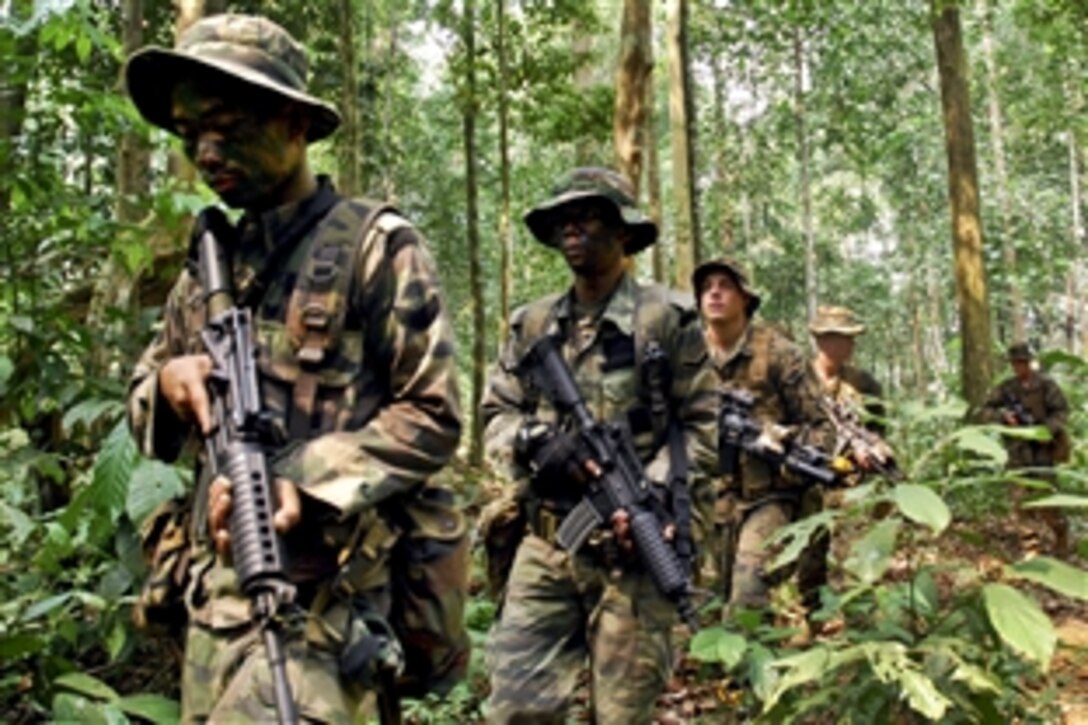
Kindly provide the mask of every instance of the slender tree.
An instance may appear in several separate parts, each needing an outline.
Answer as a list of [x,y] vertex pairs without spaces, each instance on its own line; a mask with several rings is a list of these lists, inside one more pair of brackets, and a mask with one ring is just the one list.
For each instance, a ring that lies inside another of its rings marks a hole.
[[958,6],[944,0],[932,0],[932,19],[940,81],[948,162],[948,183],[951,213],[957,305],[959,310],[961,345],[961,380],[964,397],[976,408],[984,402],[992,376],[990,315],[984,259],[974,135],[971,118],[966,55],[964,51]]
[[694,202],[694,185],[692,151],[690,86],[688,73],[686,28],[688,4],[686,0],[669,0],[667,7],[667,41],[669,65],[669,113],[672,143],[672,170],[675,213],[675,271],[674,284],[681,289],[690,289],[691,276],[698,261],[698,243]]
[[507,82],[508,71],[506,13],[506,0],[496,0],[496,53],[498,57],[498,101],[500,176],[499,230],[500,244],[500,305],[499,340],[505,340],[508,332],[511,307],[511,293],[512,271],[511,266],[512,248],[509,132],[509,104]]
[[651,5],[648,0],[625,0],[621,26],[619,62],[617,68],[613,123],[613,137],[618,169],[632,182],[638,195],[644,161],[643,146],[647,98],[651,98],[646,89],[652,85],[652,68]]
[[350,197],[361,193],[360,174],[362,149],[359,106],[359,89],[356,47],[357,37],[354,3],[350,0],[339,0],[337,11],[341,78],[340,109],[342,116],[342,124],[336,136],[336,142],[339,147],[338,159],[338,185],[340,192]]
[[[646,111],[643,122],[643,134],[647,157],[646,166],[646,180],[649,214],[660,231],[662,224],[661,178],[656,133],[656,108],[653,78],[647,85]],[[652,275],[655,282],[662,284],[666,283],[665,256],[665,241],[659,236],[658,242],[651,247],[651,257]]]
[[799,25],[794,27],[793,44],[793,53],[795,77],[794,98],[795,125],[797,140],[797,150],[800,175],[801,223],[804,244],[805,294],[807,318],[813,320],[818,303],[818,287],[816,247],[813,226],[810,173],[811,164],[805,100],[805,87],[807,72],[804,29]]

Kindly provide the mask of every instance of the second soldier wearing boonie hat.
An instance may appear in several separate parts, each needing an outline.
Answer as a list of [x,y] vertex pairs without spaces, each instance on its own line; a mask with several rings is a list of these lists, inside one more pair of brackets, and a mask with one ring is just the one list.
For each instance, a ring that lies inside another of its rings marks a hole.
[[[656,285],[640,285],[626,270],[625,259],[656,241],[657,227],[638,209],[630,183],[613,170],[581,166],[560,177],[546,199],[525,215],[525,223],[538,242],[563,251],[574,280],[568,289],[532,302],[514,312],[498,362],[490,372],[482,407],[486,453],[503,479],[509,506],[524,512],[530,533],[513,541],[512,569],[490,584],[506,588],[501,613],[488,642],[491,693],[485,709],[488,723],[561,722],[569,713],[581,675],[589,661],[592,694],[591,717],[597,722],[644,722],[667,683],[672,666],[671,633],[677,618],[674,604],[661,594],[635,555],[618,546],[607,521],[576,554],[565,553],[556,540],[557,528],[585,493],[575,422],[556,411],[542,392],[520,376],[525,355],[542,335],[553,335],[596,421],[624,421],[630,428],[632,445],[655,487],[671,480],[666,430],[675,430],[682,438],[689,476],[677,468],[676,485],[699,490],[716,458],[714,383],[707,369],[698,320],[689,298]],[[690,521],[680,507],[675,511],[677,552],[690,553]],[[489,527],[480,526],[487,550],[498,544]],[[665,354],[649,363],[646,351],[656,347]],[[681,501],[682,489],[662,499]]]

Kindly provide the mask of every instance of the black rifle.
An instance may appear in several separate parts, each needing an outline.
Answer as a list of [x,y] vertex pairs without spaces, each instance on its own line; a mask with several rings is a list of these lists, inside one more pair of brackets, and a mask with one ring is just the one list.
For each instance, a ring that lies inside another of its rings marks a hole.
[[837,431],[838,437],[837,455],[853,453],[864,455],[870,463],[872,471],[896,480],[902,480],[904,476],[897,463],[894,451],[881,435],[863,426],[856,410],[848,404],[825,395],[822,400],[823,405]]
[[268,437],[268,421],[262,410],[256,365],[257,350],[254,339],[251,310],[235,307],[222,249],[212,232],[205,230],[199,238],[199,274],[206,301],[207,321],[202,337],[214,367],[209,383],[214,430],[204,439],[212,478],[220,474],[229,479],[232,504],[229,523],[233,563],[243,593],[251,599],[254,613],[262,634],[271,670],[279,722],[297,724],[298,716],[286,673],[285,654],[280,632],[282,614],[294,600],[295,588],[287,579],[284,547],[273,527],[275,497],[262,444]]
[[1010,396],[1005,399],[1003,408],[1003,412],[1013,417],[1016,421],[1016,426],[1020,427],[1035,426],[1037,422],[1032,414],[1026,408],[1022,402]]
[[573,420],[588,455],[600,468],[600,477],[591,477],[586,495],[562,521],[556,533],[556,543],[567,552],[576,553],[594,530],[610,521],[617,511],[627,512],[636,551],[660,592],[675,604],[681,618],[694,633],[698,626],[691,598],[692,586],[689,572],[662,532],[668,518],[647,477],[626,429],[616,423],[600,423],[592,416],[567,364],[550,335],[539,340],[520,363],[519,372],[545,393],[558,413]]
[[838,476],[832,465],[832,457],[815,447],[797,443],[786,436],[784,430],[775,430],[775,426],[766,426],[751,415],[755,398],[746,390],[728,389],[721,392],[721,406],[719,422],[719,440],[720,472],[726,475],[734,475],[739,469],[739,456],[742,451],[764,461],[771,466],[796,476],[809,483],[817,483],[830,486],[836,483]]

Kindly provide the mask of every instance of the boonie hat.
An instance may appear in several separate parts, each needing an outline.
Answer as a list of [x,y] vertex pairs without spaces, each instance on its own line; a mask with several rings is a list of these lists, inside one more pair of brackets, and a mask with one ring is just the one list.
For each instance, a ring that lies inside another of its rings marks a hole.
[[175,50],[150,45],[137,51],[127,61],[124,70],[125,85],[136,107],[147,121],[175,134],[171,110],[173,93],[179,81],[197,74],[212,72],[273,93],[299,104],[309,112],[311,120],[306,139],[311,142],[330,136],[340,124],[340,116],[333,106],[309,94],[306,89],[307,60],[304,49],[284,28],[263,17],[222,13],[204,18],[191,25],[179,38]]
[[559,179],[553,187],[551,197],[525,214],[524,221],[536,239],[543,244],[554,247],[556,243],[554,231],[556,223],[556,212],[563,206],[576,200],[592,198],[604,199],[614,205],[630,232],[625,248],[626,254],[632,255],[650,246],[657,240],[658,232],[656,224],[638,209],[633,188],[627,179],[615,171],[599,167],[578,167]]
[[812,334],[817,336],[825,334],[839,334],[852,337],[862,334],[866,328],[856,317],[852,310],[844,306],[819,306],[814,317],[809,324],[809,329]]

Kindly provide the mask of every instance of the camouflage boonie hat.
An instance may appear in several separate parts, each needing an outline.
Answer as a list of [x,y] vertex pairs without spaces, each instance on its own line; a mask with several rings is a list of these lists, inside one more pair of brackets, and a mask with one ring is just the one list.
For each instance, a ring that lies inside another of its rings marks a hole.
[[632,255],[655,243],[658,233],[657,225],[638,209],[633,188],[628,180],[614,170],[598,167],[579,167],[560,178],[553,187],[551,197],[526,213],[524,221],[537,240],[548,246],[555,246],[555,213],[562,206],[576,200],[590,198],[600,198],[612,203],[631,233],[625,248],[626,254]]
[[866,328],[855,316],[852,310],[843,306],[819,306],[814,317],[809,324],[809,331],[816,336],[827,334],[839,334],[852,337],[862,334]]
[[306,92],[307,61],[304,49],[286,30],[266,18],[246,15],[222,14],[201,19],[188,28],[178,40],[175,51],[151,45],[131,55],[124,68],[125,84],[134,104],[147,121],[175,134],[171,109],[174,89],[180,80],[198,73],[213,73],[262,89],[299,104],[309,112],[311,121],[306,138],[311,142],[324,138],[334,132],[340,123],[340,115],[332,106]]
[[752,317],[761,304],[761,297],[752,284],[748,275],[743,266],[736,260],[725,257],[720,257],[705,262],[696,267],[692,275],[692,285],[697,307],[702,307],[700,302],[702,287],[710,273],[726,273],[749,299],[746,311],[748,317]]
[[1010,346],[1007,352],[1007,357],[1009,361],[1030,361],[1034,359],[1034,355],[1030,347],[1027,343],[1018,343]]

